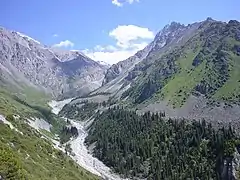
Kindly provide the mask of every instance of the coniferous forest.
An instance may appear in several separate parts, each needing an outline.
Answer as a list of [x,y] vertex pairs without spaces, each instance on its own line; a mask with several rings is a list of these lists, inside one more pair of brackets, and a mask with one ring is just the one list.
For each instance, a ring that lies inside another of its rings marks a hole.
[[60,138],[60,142],[61,144],[65,143],[70,140],[71,137],[77,137],[78,135],[78,131],[76,127],[70,127],[64,126],[61,131],[60,136],[59,134]]
[[235,136],[234,131],[232,127],[223,127],[219,129],[213,128],[211,124],[204,121],[194,121],[166,119],[164,113],[151,114],[150,112],[140,115],[133,111],[126,111],[119,107],[115,107],[99,115],[90,129],[86,142],[89,145],[95,142],[94,154],[107,165],[119,173],[126,177],[137,177],[157,180],[164,179],[174,180],[197,179],[205,180],[212,179],[226,179],[231,178],[231,162],[233,154],[238,147],[238,141]]

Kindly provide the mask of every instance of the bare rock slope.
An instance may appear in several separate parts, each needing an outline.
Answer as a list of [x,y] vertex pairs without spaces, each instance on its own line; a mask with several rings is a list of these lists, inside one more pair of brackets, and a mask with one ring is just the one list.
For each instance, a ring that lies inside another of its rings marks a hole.
[[67,97],[89,93],[91,91],[101,86],[107,66],[102,65],[85,56],[80,51],[65,51],[48,47],[33,39],[21,33],[8,30],[4,28],[0,28],[0,84],[11,84],[17,86],[25,85],[34,87],[45,91],[57,97]]

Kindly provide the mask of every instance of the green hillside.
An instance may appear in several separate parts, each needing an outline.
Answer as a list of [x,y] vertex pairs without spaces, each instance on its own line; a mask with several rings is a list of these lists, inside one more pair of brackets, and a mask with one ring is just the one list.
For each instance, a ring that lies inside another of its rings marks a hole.
[[[236,21],[230,21],[226,23],[214,21],[205,21],[195,32],[194,36],[181,46],[175,48],[171,51],[163,54],[151,64],[146,66],[146,71],[141,74],[128,91],[124,93],[122,98],[129,96],[129,100],[135,104],[141,103],[147,100],[153,101],[160,100],[165,100],[175,107],[179,107],[183,105],[188,97],[192,94],[201,94],[212,100],[223,101],[228,101],[234,103],[240,103],[240,77],[239,73],[240,61],[240,23]],[[150,54],[145,61],[154,55]]]
[[[0,88],[0,114],[8,117],[7,118],[19,132],[0,122],[0,174],[4,180],[67,180],[89,180],[100,179],[79,166],[71,159],[62,152],[55,149],[49,140],[42,138],[43,133],[50,137],[57,133],[64,138],[61,134],[61,131],[66,124],[62,119],[51,113],[51,109],[47,104],[50,100],[50,96],[33,88],[25,86],[26,87],[21,88],[7,84],[2,85]],[[29,118],[32,117],[39,117],[49,122],[52,126],[51,132],[42,131],[42,134],[33,129],[26,123],[25,118]],[[12,115],[19,115],[21,119],[14,119]]]
[[41,138],[42,135],[37,132],[31,128],[21,119],[17,120],[9,119],[14,125],[22,134],[16,131],[11,129],[6,125],[0,123],[0,175],[6,180],[67,180],[65,179],[74,180],[93,180],[98,178],[77,165],[77,164],[62,152],[54,148],[48,140]]

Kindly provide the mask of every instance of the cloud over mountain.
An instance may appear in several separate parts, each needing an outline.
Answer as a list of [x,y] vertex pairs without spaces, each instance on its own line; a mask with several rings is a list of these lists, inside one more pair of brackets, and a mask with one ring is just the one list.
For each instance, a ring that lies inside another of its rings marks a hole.
[[108,33],[109,37],[113,38],[117,44],[113,45],[98,45],[94,47],[96,48],[91,49],[87,49],[83,50],[84,53],[95,60],[100,61],[104,61],[110,64],[113,64],[117,62],[125,59],[133,55],[138,51],[142,49],[146,46],[147,46],[148,42],[154,38],[154,33],[150,30],[147,28],[134,25],[119,25]]

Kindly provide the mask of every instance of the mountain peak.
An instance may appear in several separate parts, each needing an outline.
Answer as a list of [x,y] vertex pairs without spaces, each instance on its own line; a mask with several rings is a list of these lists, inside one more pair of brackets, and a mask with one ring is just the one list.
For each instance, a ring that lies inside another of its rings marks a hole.
[[210,17],[207,17],[206,21],[216,21]]
[[178,22],[173,21],[169,24],[168,24],[165,26],[164,27],[162,30],[164,31],[168,31],[171,30],[172,31],[182,27],[185,27],[184,24],[182,24]]
[[88,57],[80,51],[78,50],[70,50],[70,51],[62,49],[51,47],[53,48],[48,49],[51,51],[60,59],[60,61],[64,62],[66,61],[70,61],[79,57],[82,57],[86,59],[91,59]]
[[168,24],[161,30],[157,33],[155,37],[153,42],[154,50],[155,50],[159,49],[163,47],[169,43],[174,39],[175,39],[175,36],[179,34],[182,30],[186,29],[186,26],[180,23],[174,21],[169,24]]
[[239,25],[240,22],[236,20],[231,20],[227,23],[230,24]]
[[174,31],[178,31],[176,30],[186,27],[182,24],[174,21],[172,22],[171,23],[166,25],[167,26],[163,26],[165,27],[157,33],[155,38],[158,38],[160,36],[167,36]]
[[174,22],[171,22],[169,27],[174,28],[182,27],[183,26],[184,28],[184,24],[182,24],[178,22],[172,21]]

